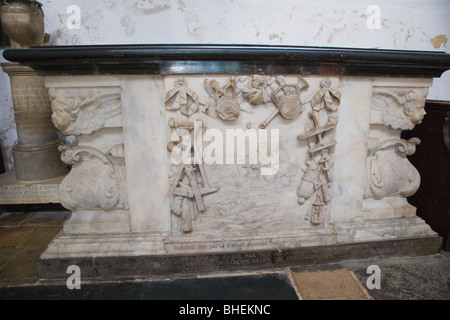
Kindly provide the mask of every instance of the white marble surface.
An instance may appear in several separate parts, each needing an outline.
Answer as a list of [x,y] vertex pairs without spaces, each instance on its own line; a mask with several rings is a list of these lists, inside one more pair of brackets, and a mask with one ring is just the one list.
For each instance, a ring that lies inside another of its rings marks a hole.
[[164,108],[164,83],[162,77],[130,77],[121,78],[122,97],[124,146],[131,220],[131,232],[168,232],[170,227],[168,169],[167,164],[166,141],[165,137],[166,123]]
[[96,211],[74,211],[71,216],[63,226],[64,234],[69,235],[94,234],[123,233],[131,233],[129,212],[126,210],[120,210],[106,211],[98,210]]
[[339,110],[339,122],[337,128],[337,140],[335,160],[335,179],[333,185],[333,196],[331,214],[331,221],[335,222],[348,221],[361,217],[362,202],[366,181],[367,140],[369,133],[370,105],[372,94],[372,78],[346,78],[341,80],[342,101]]

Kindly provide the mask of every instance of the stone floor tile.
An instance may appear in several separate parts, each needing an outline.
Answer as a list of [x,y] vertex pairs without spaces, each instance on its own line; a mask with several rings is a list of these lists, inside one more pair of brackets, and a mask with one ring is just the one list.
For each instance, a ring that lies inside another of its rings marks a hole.
[[22,224],[27,226],[32,225],[62,225],[69,218],[71,213],[68,211],[45,211],[41,212],[35,212],[30,215]]
[[0,272],[0,279],[17,279],[21,278],[26,279],[37,279],[37,274],[36,261],[45,248],[27,248],[7,264]]
[[8,247],[3,247],[5,248],[0,248],[0,270],[6,265],[14,258],[22,252],[23,250],[22,248]]
[[16,246],[20,248],[31,247],[46,247],[51,240],[59,233],[63,226],[38,226],[25,238]]
[[18,226],[32,214],[33,213],[27,212],[3,212],[0,216],[0,226]]
[[382,260],[374,260],[353,270],[361,283],[365,283],[370,275],[367,271],[367,265],[377,265],[380,269],[380,287],[368,291],[375,300],[450,300],[450,258],[444,254],[432,255],[434,256],[400,258],[389,260],[389,264]]
[[12,247],[16,246],[29,234],[36,228],[34,227],[0,227],[0,247]]
[[366,300],[369,298],[358,283],[358,280],[353,276],[349,270],[345,269],[334,269],[336,270],[292,271],[293,276],[301,295],[304,300]]

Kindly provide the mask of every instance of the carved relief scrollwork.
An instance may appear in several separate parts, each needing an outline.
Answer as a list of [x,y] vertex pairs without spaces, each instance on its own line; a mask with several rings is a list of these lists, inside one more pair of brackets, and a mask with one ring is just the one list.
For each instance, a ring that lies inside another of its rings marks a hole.
[[101,209],[105,210],[118,209],[128,209],[128,204],[126,186],[125,164],[123,156],[123,145],[116,145],[106,154],[92,147],[82,146],[75,146],[71,147],[64,145],[59,147],[62,161],[67,164],[73,166],[70,172],[61,183],[59,189],[59,195],[61,203],[64,207],[70,210],[84,210]]
[[121,95],[120,90],[111,89],[105,90],[95,89],[87,90],[50,88],[49,95],[53,112],[52,116],[52,120],[56,128],[66,135],[78,135],[83,134],[87,135],[99,130],[104,126],[107,119],[117,116],[121,113]]
[[412,195],[418,190],[420,183],[420,174],[408,160],[407,156],[412,155],[415,151],[416,146],[421,142],[418,138],[412,138],[408,140],[400,139],[389,139],[382,141],[376,138],[369,138],[369,155],[367,161],[368,182],[365,197],[368,198],[380,199],[387,196],[394,196],[407,197]]

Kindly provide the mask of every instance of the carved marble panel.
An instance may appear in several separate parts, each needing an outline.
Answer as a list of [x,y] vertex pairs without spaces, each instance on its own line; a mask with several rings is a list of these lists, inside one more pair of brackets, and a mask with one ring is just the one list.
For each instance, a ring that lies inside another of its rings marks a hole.
[[[179,108],[166,108],[168,153],[172,204],[172,231],[206,235],[212,233],[247,234],[282,231],[319,226],[326,226],[327,214],[311,214],[320,202],[329,203],[331,199],[330,189],[333,178],[333,147],[336,142],[334,137],[340,96],[337,78],[328,79],[321,77],[301,77],[293,75],[264,76],[256,75],[217,76],[192,76],[183,78],[165,77],[167,96],[171,96],[181,84],[189,84],[190,97],[198,97],[200,109],[188,115]],[[175,145],[182,151],[187,140],[199,140],[201,145],[200,156],[189,147],[191,159],[203,160],[202,164],[196,164],[188,170],[196,170],[195,174],[184,173],[189,166],[176,164],[171,161]],[[313,170],[317,168],[312,194],[299,205],[297,191],[299,184],[304,184]],[[194,184],[199,186],[200,201],[195,198]],[[222,111],[227,110],[220,105],[228,105],[228,118]],[[184,197],[179,190],[174,193],[175,188],[184,189]],[[245,148],[240,154],[239,145]],[[192,177],[196,177],[197,182],[192,183]],[[195,122],[200,125],[194,130]]]
[[59,187],[59,196],[61,204],[66,208],[73,211],[88,210],[101,210],[128,209],[124,153],[121,115],[122,111],[120,87],[57,87],[49,89],[52,111],[52,120],[56,128],[66,135],[75,135],[72,145],[60,146],[61,158],[63,162],[71,166],[71,170],[61,183]]

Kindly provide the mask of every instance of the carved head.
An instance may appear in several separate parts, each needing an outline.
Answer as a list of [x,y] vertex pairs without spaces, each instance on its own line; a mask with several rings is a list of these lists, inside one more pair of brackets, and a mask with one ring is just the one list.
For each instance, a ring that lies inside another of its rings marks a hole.
[[187,87],[187,81],[182,77],[178,77],[177,81],[175,82],[175,86],[178,87]]
[[78,117],[80,111],[78,98],[74,95],[66,91],[64,92],[59,92],[50,88],[49,95],[51,103],[52,112],[52,121],[56,128],[64,132]]
[[260,75],[253,75],[252,77],[251,84],[252,88],[258,88],[264,85],[264,77]]
[[381,89],[374,89],[371,109],[380,113],[380,122],[387,126],[390,126],[394,129],[410,130],[414,128],[415,125],[421,123],[424,116],[426,114],[424,108],[426,97],[428,93],[428,88],[385,88]]
[[323,80],[320,83],[321,88],[327,89],[330,88],[332,83],[331,84],[331,79],[327,78]]
[[402,105],[405,113],[413,124],[420,124],[422,120],[426,113],[424,108],[426,97],[428,93],[428,88],[424,88],[417,90],[409,90],[405,92],[398,94],[401,96],[403,104]]
[[284,77],[282,75],[278,75],[280,76],[277,76],[277,80],[280,86],[284,86],[286,83]]

